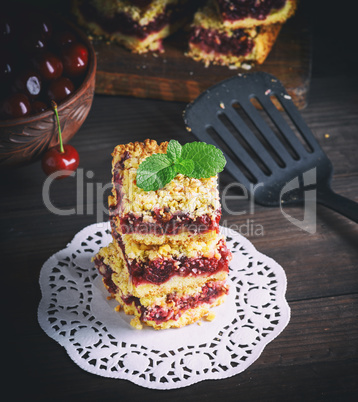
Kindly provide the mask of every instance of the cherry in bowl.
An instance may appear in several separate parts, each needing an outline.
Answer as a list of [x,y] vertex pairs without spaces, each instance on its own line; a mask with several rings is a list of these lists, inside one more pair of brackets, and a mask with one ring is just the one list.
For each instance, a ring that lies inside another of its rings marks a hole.
[[41,113],[47,110],[48,108],[47,104],[41,101],[37,100],[36,100],[32,102],[31,107],[32,111],[34,114]]
[[68,78],[63,76],[59,78],[50,82],[48,89],[48,98],[57,102],[59,102],[63,100],[73,92],[75,88],[73,82]]
[[31,110],[31,105],[29,99],[25,94],[19,93],[15,93],[6,98],[0,105],[0,114],[6,119],[15,118],[19,118],[24,117],[30,114]]
[[64,48],[64,47],[73,43],[77,42],[76,36],[71,32],[67,30],[65,31],[61,31],[54,34],[54,36],[53,40],[55,45],[60,49]]
[[32,59],[32,63],[36,71],[46,80],[51,80],[59,78],[63,72],[63,66],[62,62],[59,57],[49,52],[39,54]]
[[88,62],[88,50],[83,44],[79,43],[72,43],[69,45],[64,47],[62,53],[63,66],[65,74],[71,77],[76,77],[82,75],[87,70]]
[[34,71],[28,70],[21,73],[15,78],[13,86],[13,91],[22,93],[31,98],[36,98],[40,93],[42,88],[42,84],[41,79],[39,74]]

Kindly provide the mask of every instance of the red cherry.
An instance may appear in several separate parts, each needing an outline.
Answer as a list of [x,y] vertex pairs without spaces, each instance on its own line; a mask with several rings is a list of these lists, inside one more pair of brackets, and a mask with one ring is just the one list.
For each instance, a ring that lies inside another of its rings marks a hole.
[[47,110],[48,108],[48,106],[43,102],[37,100],[33,102],[31,106],[32,108],[32,113],[37,114],[37,113],[41,113]]
[[13,73],[13,69],[12,65],[10,61],[1,60],[0,63],[0,83],[4,83],[8,84],[7,80],[12,77]]
[[43,16],[42,16],[38,18],[38,30],[45,39],[47,40],[51,37],[53,29],[52,26],[51,22],[47,17]]
[[36,97],[40,94],[42,86],[41,81],[39,74],[33,71],[28,70],[21,73],[17,76],[14,82],[13,88],[15,92],[21,92],[28,96],[32,98]]
[[10,42],[14,35],[14,23],[11,17],[5,15],[0,17],[0,44],[6,44]]
[[1,52],[0,65],[0,82],[4,82],[9,83],[9,82],[13,77],[15,67],[15,63],[14,56],[8,51],[5,50]]
[[88,63],[88,51],[86,47],[80,43],[74,43],[65,47],[62,52],[62,57],[64,70],[65,74],[66,74],[72,77],[75,77],[80,75],[86,71]]
[[74,34],[73,34],[69,31],[64,31],[54,34],[54,36],[53,40],[56,46],[60,48],[62,48],[66,46],[75,42],[76,42],[76,38]]
[[22,28],[24,33],[31,32],[41,35],[46,41],[51,37],[53,28],[52,29],[52,24],[48,17],[44,15],[32,12],[30,12],[22,18],[24,19]]
[[76,149],[72,146],[68,144],[63,145],[64,152],[61,153],[60,146],[56,146],[49,149],[44,155],[42,159],[42,168],[46,175],[50,175],[55,172],[64,171],[61,175],[57,176],[56,179],[61,179],[69,176],[78,168],[79,164],[79,155]]
[[47,52],[47,53],[37,55],[32,61],[34,67],[41,75],[45,80],[50,80],[58,78],[62,75],[63,69],[63,65],[61,61],[58,57],[51,53]]
[[66,77],[61,77],[51,82],[48,89],[48,98],[57,102],[61,101],[71,94],[74,90],[75,89],[74,85],[70,79]]
[[5,118],[18,118],[26,116],[30,113],[31,109],[30,101],[26,95],[19,93],[17,93],[10,96],[4,100],[1,106],[1,111]]
[[77,150],[72,146],[68,144],[63,145],[62,138],[60,123],[56,102],[52,100],[52,107],[55,113],[58,129],[59,145],[51,148],[47,150],[42,159],[42,168],[44,172],[48,175],[62,170],[61,174],[60,174],[55,177],[57,179],[61,179],[70,176],[72,172],[76,170],[79,164],[79,156]]
[[47,47],[47,43],[45,39],[39,34],[35,33],[31,33],[23,39],[21,43],[21,46],[24,52],[28,54],[35,54],[35,53],[44,51]]

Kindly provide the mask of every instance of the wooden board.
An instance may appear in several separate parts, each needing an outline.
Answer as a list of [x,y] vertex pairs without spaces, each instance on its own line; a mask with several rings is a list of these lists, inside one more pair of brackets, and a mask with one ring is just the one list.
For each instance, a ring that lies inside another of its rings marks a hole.
[[[98,56],[98,66],[96,82],[96,93],[103,94],[132,96],[136,97],[188,102],[193,100],[203,91],[212,85],[233,75],[248,71],[242,69],[232,70],[225,66],[211,66],[206,68],[202,63],[196,62],[186,56],[187,41],[185,32],[180,32],[165,40],[164,44],[165,52],[161,54],[146,54],[142,55],[134,54],[115,44],[102,41],[95,41],[94,45]],[[306,105],[310,79],[311,65],[311,43],[309,29],[304,15],[298,10],[297,14],[284,25],[270,54],[263,65],[254,67],[249,71],[265,71],[274,75],[281,80],[299,109],[303,109]]]

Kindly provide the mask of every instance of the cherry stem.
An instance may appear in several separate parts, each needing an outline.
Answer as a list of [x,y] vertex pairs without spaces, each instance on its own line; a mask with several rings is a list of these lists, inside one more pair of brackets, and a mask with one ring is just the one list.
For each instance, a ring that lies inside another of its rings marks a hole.
[[58,113],[57,106],[56,102],[52,100],[51,102],[53,110],[54,110],[56,116],[58,128],[59,139],[60,151],[62,153],[66,152],[64,150],[62,139],[62,136],[60,122]]

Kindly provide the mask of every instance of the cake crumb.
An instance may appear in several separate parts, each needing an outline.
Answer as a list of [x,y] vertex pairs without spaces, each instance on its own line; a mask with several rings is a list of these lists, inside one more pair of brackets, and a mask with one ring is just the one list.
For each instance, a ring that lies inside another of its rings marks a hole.
[[209,312],[205,317],[206,321],[212,321],[214,320],[216,316],[214,312]]
[[331,135],[327,133],[324,135],[325,138],[329,138],[330,136]]
[[252,68],[252,65],[247,63],[242,63],[241,66],[242,69],[249,70]]
[[119,312],[121,310],[121,306],[119,305],[118,305],[113,309],[117,312]]
[[197,324],[197,325],[201,326],[202,325],[202,321],[198,321]]
[[142,328],[143,330],[143,326],[138,317],[134,317],[130,322],[130,325],[137,329],[141,330]]
[[107,300],[111,300],[115,298],[114,297],[111,293],[111,295],[107,296]]

